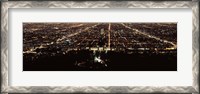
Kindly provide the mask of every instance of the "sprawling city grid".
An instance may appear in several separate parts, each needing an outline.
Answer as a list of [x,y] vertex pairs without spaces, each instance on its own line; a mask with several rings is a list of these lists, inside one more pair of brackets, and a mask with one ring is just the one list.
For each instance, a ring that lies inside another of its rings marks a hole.
[[23,23],[23,71],[177,71],[177,23],[112,23],[49,23],[45,22],[43,23]]

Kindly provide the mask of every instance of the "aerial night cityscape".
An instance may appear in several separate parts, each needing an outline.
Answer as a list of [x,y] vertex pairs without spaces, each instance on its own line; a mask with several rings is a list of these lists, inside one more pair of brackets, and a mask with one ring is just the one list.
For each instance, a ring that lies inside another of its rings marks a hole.
[[168,22],[158,23],[111,23],[104,22],[98,23],[54,23],[42,22],[38,23],[25,22],[23,25],[23,71],[177,71],[177,23]]

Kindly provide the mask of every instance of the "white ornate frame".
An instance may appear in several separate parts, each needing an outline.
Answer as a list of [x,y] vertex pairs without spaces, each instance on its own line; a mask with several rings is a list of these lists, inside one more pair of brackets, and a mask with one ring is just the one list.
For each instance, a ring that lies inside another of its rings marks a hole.
[[[198,1],[161,1],[157,2],[153,1],[80,1],[26,1],[4,1],[3,3],[2,1],[1,14],[1,68],[1,74],[2,78],[1,89],[1,93],[199,93],[199,38],[199,6]],[[192,47],[193,53],[193,65],[192,69],[193,73],[193,85],[191,86],[166,86],[162,87],[146,86],[86,86],[82,87],[68,86],[63,86],[65,87],[59,86],[25,86],[18,86],[16,87],[10,86],[8,84],[8,34],[9,30],[8,25],[8,17],[9,13],[8,12],[9,8],[39,8],[37,7],[42,8],[191,8],[192,10],[192,18],[193,24],[192,22],[193,27],[192,31],[193,35],[193,45],[192,43],[193,49]]]

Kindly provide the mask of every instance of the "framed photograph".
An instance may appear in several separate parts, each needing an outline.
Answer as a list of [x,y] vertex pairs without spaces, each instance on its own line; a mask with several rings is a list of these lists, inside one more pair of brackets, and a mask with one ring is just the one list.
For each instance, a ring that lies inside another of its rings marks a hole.
[[111,1],[2,1],[1,5],[1,72],[2,78],[1,93],[199,93],[199,2],[197,1]]

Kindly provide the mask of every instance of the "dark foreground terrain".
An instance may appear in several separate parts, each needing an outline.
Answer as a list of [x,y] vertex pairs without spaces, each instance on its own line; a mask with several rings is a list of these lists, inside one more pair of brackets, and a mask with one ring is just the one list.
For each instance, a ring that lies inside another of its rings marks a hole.
[[[176,71],[177,69],[177,63],[176,54],[174,54],[174,51],[170,51],[173,53],[163,53],[165,54],[159,53],[150,53],[152,52],[141,53],[135,52],[131,53],[123,52],[124,51],[117,52],[115,51],[103,52],[96,54],[95,55],[92,51],[86,50],[75,52],[77,51],[71,51],[67,54],[63,55],[64,54],[58,54],[54,56],[44,56],[34,57],[34,55],[28,54],[27,55],[27,59],[25,56],[23,66],[24,66],[23,70],[26,71],[81,71],[108,71],[106,70],[113,71]],[[99,62],[94,59],[96,56],[100,56],[103,62]],[[30,60],[30,56],[31,58],[33,55],[34,60]]]

